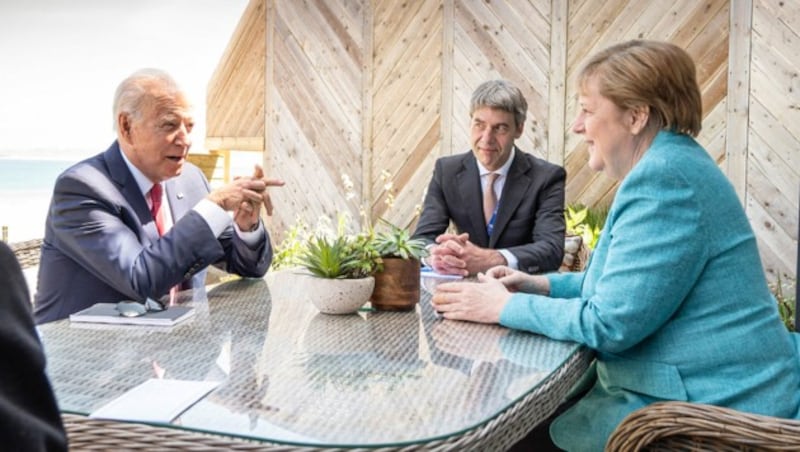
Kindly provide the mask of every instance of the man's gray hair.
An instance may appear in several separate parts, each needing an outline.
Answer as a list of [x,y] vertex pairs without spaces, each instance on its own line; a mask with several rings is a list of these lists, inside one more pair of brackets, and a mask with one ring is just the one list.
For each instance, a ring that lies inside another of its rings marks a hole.
[[477,110],[481,108],[488,107],[503,110],[513,114],[516,123],[516,127],[523,125],[526,119],[527,107],[527,103],[521,91],[507,80],[491,80],[483,83],[476,88],[472,95],[470,106],[470,117]]
[[121,82],[117,88],[114,98],[113,109],[113,128],[116,133],[118,126],[117,120],[120,114],[124,113],[136,120],[141,118],[144,101],[151,95],[153,86],[157,86],[168,93],[175,94],[181,92],[181,89],[175,80],[166,72],[160,69],[150,68],[145,68],[136,71]]

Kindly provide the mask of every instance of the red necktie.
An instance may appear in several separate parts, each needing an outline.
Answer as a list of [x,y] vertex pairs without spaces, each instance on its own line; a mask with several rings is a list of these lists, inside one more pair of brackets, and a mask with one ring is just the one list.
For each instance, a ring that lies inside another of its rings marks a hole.
[[[163,190],[162,185],[158,183],[153,185],[150,191],[150,196],[152,205],[151,209],[151,213],[155,221],[159,236],[162,236],[166,231],[166,223],[164,217],[164,212],[162,208],[162,194]],[[177,285],[170,288],[170,298],[169,305],[174,305],[178,287]]]
[[160,236],[165,233],[165,223],[163,210],[161,209],[162,201],[162,196],[163,188],[159,183],[153,185],[150,192],[151,202],[152,202],[151,213],[154,219]]

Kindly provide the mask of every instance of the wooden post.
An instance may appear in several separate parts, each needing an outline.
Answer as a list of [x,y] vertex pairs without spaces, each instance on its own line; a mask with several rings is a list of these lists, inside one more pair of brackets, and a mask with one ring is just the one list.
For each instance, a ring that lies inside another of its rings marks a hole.
[[732,1],[730,13],[729,59],[728,74],[726,145],[726,174],[736,190],[742,204],[746,208],[746,196],[749,120],[750,84],[750,72],[753,4],[751,0]]

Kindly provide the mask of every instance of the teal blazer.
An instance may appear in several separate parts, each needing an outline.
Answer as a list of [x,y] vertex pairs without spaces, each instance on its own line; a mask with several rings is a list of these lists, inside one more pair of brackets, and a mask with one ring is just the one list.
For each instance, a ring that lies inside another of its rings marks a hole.
[[634,410],[656,401],[673,400],[706,403],[750,412],[787,418],[800,418],[800,335],[788,333],[781,321],[762,268],[755,237],[735,191],[709,154],[689,136],[662,131],[619,187],[600,238],[584,273],[549,274],[550,297],[515,293],[501,312],[500,324],[586,345],[596,351],[597,380],[586,396],[552,423],[550,432],[555,443],[566,450],[599,451],[620,421]]

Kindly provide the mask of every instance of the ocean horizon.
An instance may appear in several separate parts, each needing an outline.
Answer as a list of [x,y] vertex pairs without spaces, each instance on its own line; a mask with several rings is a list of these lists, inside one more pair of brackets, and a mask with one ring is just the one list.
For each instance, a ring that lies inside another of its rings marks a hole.
[[43,237],[45,221],[55,181],[59,174],[79,160],[63,160],[20,158],[11,158],[5,157],[0,159],[0,224],[7,235],[6,240],[11,243],[34,239]]

